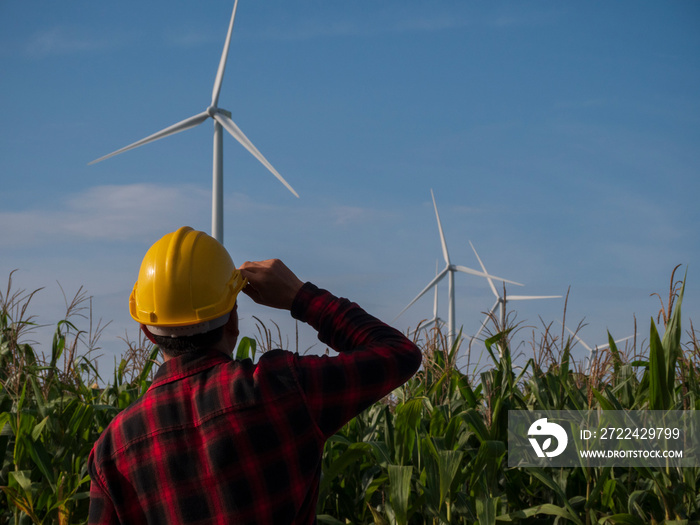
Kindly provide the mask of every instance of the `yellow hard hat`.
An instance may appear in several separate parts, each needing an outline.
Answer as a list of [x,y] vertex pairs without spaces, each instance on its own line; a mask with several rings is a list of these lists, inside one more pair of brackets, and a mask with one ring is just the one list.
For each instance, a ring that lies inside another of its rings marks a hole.
[[188,227],[182,227],[173,233],[169,233],[153,244],[146,254],[141,265],[138,278],[130,297],[130,314],[138,322],[148,326],[157,335],[183,336],[208,331],[224,324],[235,304],[238,293],[247,282],[236,268],[226,249],[216,240],[207,234]]

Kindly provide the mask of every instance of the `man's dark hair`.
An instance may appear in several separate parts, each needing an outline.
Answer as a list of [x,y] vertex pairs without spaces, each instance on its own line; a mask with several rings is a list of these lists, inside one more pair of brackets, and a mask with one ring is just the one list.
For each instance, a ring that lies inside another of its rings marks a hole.
[[200,352],[212,347],[218,343],[223,337],[225,326],[222,326],[211,331],[190,336],[177,337],[161,336],[153,334],[154,341],[164,353],[171,357],[177,357],[186,354]]

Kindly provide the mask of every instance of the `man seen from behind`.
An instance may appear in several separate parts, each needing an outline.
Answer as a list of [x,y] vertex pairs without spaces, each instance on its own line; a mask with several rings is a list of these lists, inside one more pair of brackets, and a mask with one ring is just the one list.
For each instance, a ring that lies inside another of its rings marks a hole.
[[[349,420],[408,380],[421,364],[421,352],[399,332],[376,319],[355,304],[301,280],[279,260],[245,262],[237,270],[225,248],[207,234],[183,227],[157,241],[145,255],[130,301],[130,313],[148,337],[162,349],[164,361],[145,395],[117,416],[99,438],[90,455],[88,466],[91,479],[89,524],[314,524],[324,443]],[[335,356],[302,356],[282,349],[265,352],[255,365],[251,360],[238,361],[231,358],[238,336],[237,294],[242,291],[260,305],[289,310],[292,316],[317,330],[319,339],[339,354]]]

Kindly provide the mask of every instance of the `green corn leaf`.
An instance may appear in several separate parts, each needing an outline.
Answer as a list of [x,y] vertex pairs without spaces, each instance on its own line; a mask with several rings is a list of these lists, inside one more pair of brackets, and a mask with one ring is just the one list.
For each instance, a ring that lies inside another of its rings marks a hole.
[[593,508],[595,503],[601,498],[605,487],[606,487],[611,475],[612,471],[612,467],[603,467],[600,471],[598,478],[594,486],[590,496],[586,504],[586,508]]
[[540,514],[556,516],[572,521],[576,521],[568,510],[559,506],[552,504],[544,504],[498,516],[495,521],[508,523],[513,522],[519,522],[524,519]]
[[370,441],[369,444],[371,447],[376,459],[383,468],[386,468],[389,463],[391,463],[391,457],[386,443],[374,441]]
[[368,483],[363,483],[364,495],[364,499],[365,503],[369,503],[373,494],[383,485],[388,481],[388,475],[381,475],[374,478]]
[[458,389],[462,398],[466,403],[468,408],[476,408],[479,401],[478,394],[472,389],[467,376],[460,376],[458,383]]
[[389,481],[389,501],[396,517],[396,521],[398,525],[406,525],[408,521],[408,511],[411,482],[413,467],[409,466],[389,465],[388,469]]
[[622,514],[616,514],[609,516],[603,517],[598,520],[598,525],[646,525],[644,521],[634,515],[630,514],[620,513]]
[[490,496],[496,492],[498,481],[497,479],[500,468],[501,460],[505,457],[506,449],[505,443],[501,441],[489,440],[481,443],[478,451],[470,465],[469,471],[470,479],[470,486],[474,487],[475,492],[485,495]]
[[18,414],[21,410],[24,404],[26,393],[27,385],[26,381],[23,386],[19,401],[18,400],[17,407]]
[[680,347],[681,333],[681,307],[684,295],[686,277],[687,277],[687,269],[676,303],[673,313],[668,321],[662,342],[663,345],[666,351],[670,354],[677,351]]
[[579,525],[583,525],[583,523],[577,515],[559,484],[555,482],[549,474],[542,469],[538,468],[533,468],[528,470],[530,474],[538,479],[556,494],[566,509],[569,513],[569,517],[567,518]]
[[439,509],[441,509],[443,504],[450,493],[450,487],[460,467],[464,453],[462,451],[448,450],[439,450],[437,454],[436,460],[438,468],[440,501]]
[[3,412],[1,413],[0,414],[0,435],[5,435],[5,432],[4,427],[10,422],[11,414],[8,412]]
[[316,517],[317,521],[319,524],[328,525],[346,525],[345,522],[338,520],[330,515],[324,514],[323,515],[319,515]]
[[48,414],[42,421],[35,425],[31,433],[31,437],[33,441],[37,441],[46,426],[47,423],[49,419],[49,418]]
[[624,409],[610,389],[606,385],[605,392],[605,396],[593,387],[592,391],[600,405],[603,410],[624,410]]
[[483,496],[478,498],[477,498],[475,502],[477,517],[479,521],[479,525],[496,525],[498,507],[500,506],[500,498],[496,497],[495,498]]
[[402,466],[411,460],[417,437],[417,428],[420,422],[423,408],[423,397],[416,397],[398,406],[395,413],[395,421],[396,459]]
[[460,414],[460,415],[464,420],[467,425],[471,428],[480,441],[490,441],[491,435],[484,422],[483,416],[474,409],[470,409]]
[[448,353],[448,358],[450,363],[455,363],[456,355],[461,346],[462,338],[462,329],[461,327],[458,333],[455,337],[453,343]]
[[31,458],[55,493],[56,490],[54,469],[52,467],[52,456],[46,449],[43,443],[39,442],[34,442],[27,440],[25,444]]
[[16,489],[19,488],[26,493],[31,494],[31,478],[30,480],[31,470],[21,470],[19,471],[12,471],[8,473],[9,486]]
[[384,413],[383,421],[384,425],[384,438],[388,451],[394,451],[395,443],[395,427],[393,421],[393,416],[388,406],[385,406],[382,410]]
[[463,418],[453,417],[449,422],[445,431],[444,436],[446,447],[451,449],[455,449],[458,444],[458,439],[462,433],[461,430],[464,423]]
[[146,361],[142,370],[138,377],[139,383],[145,381],[148,377],[156,360],[159,351],[158,347],[154,345],[148,358]]
[[238,345],[236,356],[236,360],[254,359],[256,351],[256,341],[248,337],[242,337]]
[[329,491],[334,480],[340,475],[351,465],[364,458],[372,455],[372,446],[366,443],[353,443],[331,464],[330,468],[325,471],[319,489],[319,500],[323,500]]
[[649,408],[652,410],[666,410],[670,408],[671,402],[671,396],[669,392],[667,366],[667,362],[663,346],[658,334],[654,321],[652,318],[650,331],[649,368]]
[[685,285],[685,276],[678,296],[674,310],[667,324],[665,332],[661,343],[663,347],[666,361],[666,382],[669,389],[669,394],[673,400],[673,392],[675,384],[676,372],[676,367],[679,359],[682,353],[681,346],[681,308],[684,295]]
[[608,508],[612,505],[614,493],[618,482],[614,479],[609,479],[605,482],[601,496],[601,503]]

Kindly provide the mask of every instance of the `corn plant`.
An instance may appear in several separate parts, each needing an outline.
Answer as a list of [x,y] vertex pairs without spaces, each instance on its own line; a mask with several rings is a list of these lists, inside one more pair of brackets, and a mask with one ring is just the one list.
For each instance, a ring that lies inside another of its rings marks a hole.
[[[516,367],[509,340],[519,326],[511,315],[482,344],[489,364],[477,372],[460,370],[457,359],[462,345],[461,333],[451,346],[438,328],[417,342],[423,351],[423,365],[414,378],[346,424],[327,444],[323,455],[317,519],[321,524],[517,524],[566,523],[581,525],[700,524],[700,468],[593,468],[583,464],[574,468],[512,468],[507,466],[507,414],[509,410],[621,410],[654,409],[697,410],[700,406],[700,345],[691,321],[686,343],[681,328],[681,311],[686,281],[675,281],[672,273],[669,299],[662,307],[656,322],[651,321],[647,346],[637,351],[636,337],[631,349],[618,347],[609,333],[610,349],[598,353],[585,371],[572,357],[572,338],[559,337],[545,324],[539,343],[533,338],[534,355]],[[37,293],[12,292],[10,285],[0,299],[0,523],[86,523],[89,485],[85,462],[93,443],[115,415],[140,397],[150,387],[158,350],[143,339],[128,342],[109,382],[103,385],[91,356],[99,329],[82,331],[77,326],[86,296],[80,291],[68,306],[67,316],[56,325],[48,357],[22,341],[36,324],[27,307]],[[253,358],[273,345],[270,331],[260,322],[259,339],[242,337],[235,358]]]
[[[11,292],[11,278],[7,293],[0,296],[0,442],[0,488],[5,496],[0,501],[0,523],[54,523],[65,524],[86,522],[90,482],[87,472],[87,458],[95,440],[116,414],[146,390],[156,350],[150,349],[145,360],[135,366],[137,370],[129,384],[123,380],[128,367],[125,360],[115,369],[115,383],[102,390],[95,382],[100,378],[90,356],[101,327],[87,333],[78,329],[71,319],[82,316],[88,299],[81,289],[67,306],[66,318],[56,324],[49,357],[35,351],[31,345],[20,342],[20,337],[33,327],[34,319],[26,315],[29,303],[36,293]],[[80,342],[89,344],[86,354],[78,355]]]
[[354,419],[327,443],[323,464],[324,474],[318,508],[320,523],[428,524],[449,523],[498,524],[502,523],[647,524],[651,523],[700,524],[700,469],[602,468],[508,468],[506,462],[507,410],[565,410],[698,409],[699,393],[698,340],[691,324],[690,341],[683,349],[680,325],[684,283],[673,283],[667,308],[662,307],[664,330],[661,338],[652,319],[648,349],[631,355],[618,348],[609,333],[610,349],[597,354],[588,374],[572,357],[572,338],[555,337],[547,325],[538,353],[520,367],[514,367],[508,340],[516,325],[504,326],[483,344],[491,365],[474,379],[463,373],[455,365],[461,338],[449,349],[442,334],[436,332],[423,343],[424,363],[417,375],[389,397]]

